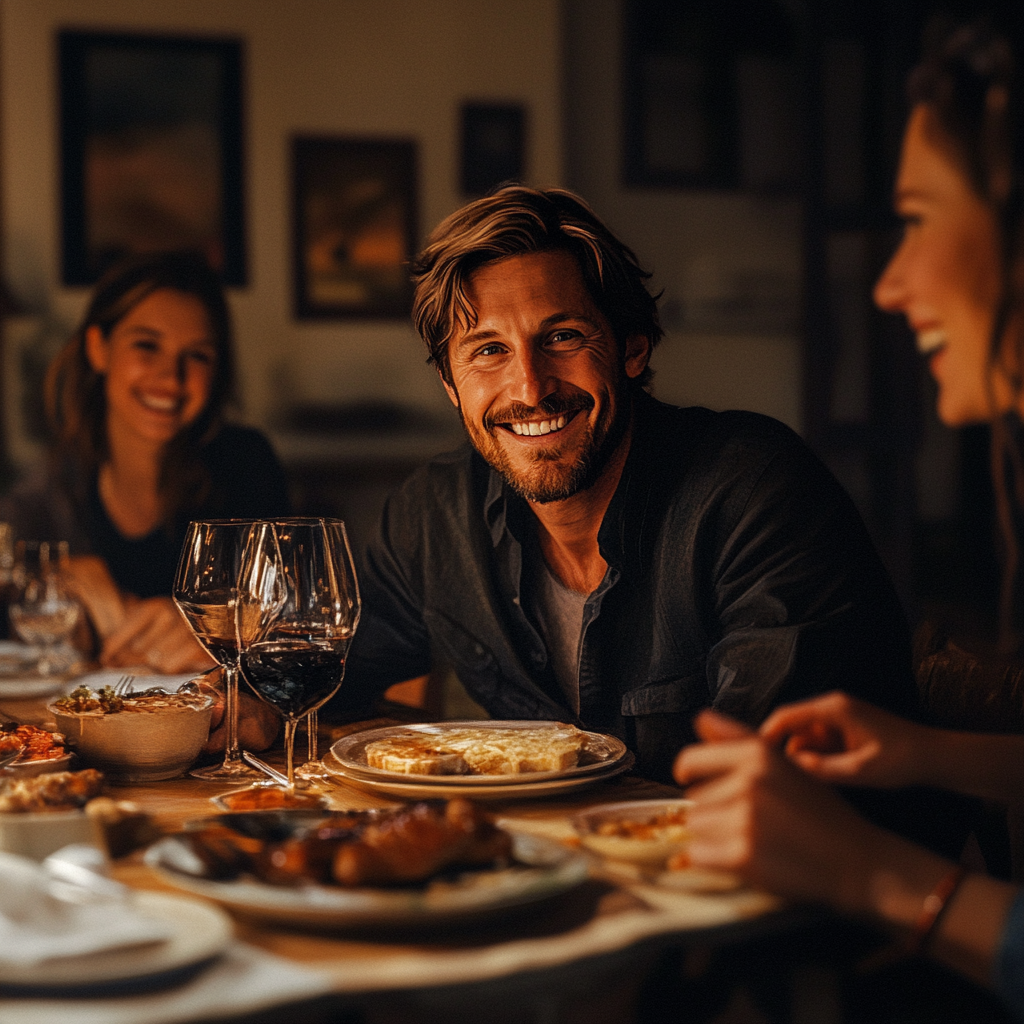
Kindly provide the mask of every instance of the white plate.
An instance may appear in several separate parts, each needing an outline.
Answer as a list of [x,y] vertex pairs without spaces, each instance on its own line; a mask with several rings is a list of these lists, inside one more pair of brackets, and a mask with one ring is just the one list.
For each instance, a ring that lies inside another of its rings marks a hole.
[[218,908],[202,901],[162,893],[136,892],[135,897],[139,910],[170,925],[173,934],[165,941],[135,948],[106,950],[84,956],[59,959],[31,966],[0,965],[0,986],[17,986],[57,992],[62,989],[78,989],[84,986],[100,988],[129,980],[138,982],[151,978],[157,984],[166,975],[213,959],[225,950],[232,938],[233,931],[230,919]]
[[436,786],[477,788],[482,786],[528,784],[544,780],[574,778],[603,773],[624,759],[627,753],[626,745],[616,737],[585,731],[587,762],[564,770],[526,773],[519,775],[425,775],[393,772],[369,766],[366,762],[365,747],[375,741],[404,735],[436,737],[442,743],[446,734],[454,730],[467,728],[489,730],[497,732],[523,732],[556,728],[560,723],[544,721],[497,720],[493,721],[456,721],[428,724],[384,727],[352,734],[337,741],[329,750],[336,762],[347,770],[346,774],[364,779],[402,783],[420,783]]
[[48,773],[59,772],[68,770],[75,756],[73,752],[68,752],[61,757],[50,759],[38,759],[26,761],[16,761],[0,771],[0,780],[11,777],[26,778]]
[[[391,778],[375,779],[343,767],[329,751],[322,761],[326,772],[341,779],[348,785],[366,792],[405,799],[450,798],[456,795],[471,797],[474,801],[540,798],[569,793],[607,780],[632,768],[635,761],[634,755],[627,750],[622,758],[599,772],[573,776],[562,776],[535,781],[534,775],[494,777],[507,780],[504,784],[493,782],[460,789],[445,782],[456,776],[408,776],[396,774]],[[406,782],[410,778],[424,778],[430,782]]]
[[148,850],[144,860],[167,882],[186,891],[211,899],[233,910],[267,920],[323,928],[431,924],[453,918],[484,914],[545,899],[581,884],[588,876],[587,858],[549,839],[513,832],[513,852],[520,865],[504,869],[466,872],[453,880],[439,880],[413,887],[347,889],[314,884],[298,887],[274,886],[254,880],[220,882],[197,878],[174,869],[171,845],[178,841],[175,836],[165,837]]

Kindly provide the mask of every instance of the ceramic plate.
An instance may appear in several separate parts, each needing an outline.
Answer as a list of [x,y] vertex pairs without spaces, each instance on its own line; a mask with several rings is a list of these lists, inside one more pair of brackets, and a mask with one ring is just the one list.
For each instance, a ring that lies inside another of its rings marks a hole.
[[[395,775],[384,779],[372,778],[349,769],[339,763],[330,752],[322,759],[325,770],[355,788],[377,795],[404,799],[451,798],[457,795],[469,797],[476,801],[538,798],[566,794],[607,780],[632,768],[635,761],[634,756],[627,750],[622,758],[598,772],[576,775],[565,775],[537,780],[535,775],[489,777],[506,781],[502,783],[491,781],[486,784],[460,788],[445,781],[466,776],[417,776]],[[407,782],[408,778],[424,778],[424,782]]]
[[48,773],[64,771],[68,770],[73,760],[75,755],[70,752],[58,758],[48,759],[40,759],[24,761],[20,760],[13,763],[0,771],[0,779],[13,776],[18,777],[30,777]]
[[117,982],[153,980],[154,986],[174,973],[213,959],[227,948],[233,933],[231,921],[220,909],[205,902],[174,895],[150,892],[137,892],[134,897],[139,910],[170,925],[173,933],[166,941],[133,948],[108,950],[83,956],[51,960],[32,966],[0,965],[0,988],[25,988],[59,994],[61,989],[105,988]]
[[586,746],[581,755],[581,763],[571,768],[559,771],[532,772],[519,775],[423,775],[392,772],[372,767],[366,764],[365,747],[372,742],[399,736],[432,737],[443,743],[445,735],[456,729],[480,729],[497,733],[537,731],[556,727],[559,723],[540,721],[486,721],[455,721],[432,724],[384,727],[352,734],[337,741],[330,750],[335,762],[346,770],[346,774],[363,779],[404,784],[421,783],[433,786],[477,788],[483,786],[498,785],[504,787],[550,780],[572,779],[602,774],[625,759],[627,749],[620,739],[599,733],[585,732]]
[[168,836],[156,843],[146,854],[146,863],[157,871],[165,881],[185,891],[211,899],[232,910],[263,919],[316,928],[331,928],[430,924],[452,918],[484,914],[545,899],[581,884],[588,876],[587,858],[549,839],[513,833],[513,851],[518,864],[508,868],[473,871],[415,886],[349,889],[313,884],[298,887],[274,886],[256,880],[210,881],[174,869],[177,836]]

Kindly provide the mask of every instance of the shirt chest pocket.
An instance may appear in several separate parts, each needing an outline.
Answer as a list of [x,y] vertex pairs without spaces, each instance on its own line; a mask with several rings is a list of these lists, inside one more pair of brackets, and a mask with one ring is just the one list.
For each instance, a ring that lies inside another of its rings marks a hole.
[[432,643],[437,645],[462,679],[464,671],[472,676],[495,676],[497,671],[497,661],[491,649],[482,641],[468,632],[458,623],[443,613],[427,609],[423,613]]
[[650,715],[671,714],[681,714],[692,715],[710,703],[707,683],[703,673],[695,673],[690,675],[656,681],[629,690],[621,695],[620,713],[625,717],[632,718]]

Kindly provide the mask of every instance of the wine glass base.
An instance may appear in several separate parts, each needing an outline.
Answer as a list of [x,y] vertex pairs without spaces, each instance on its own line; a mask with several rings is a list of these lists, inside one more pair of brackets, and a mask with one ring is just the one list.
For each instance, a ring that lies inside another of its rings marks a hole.
[[207,781],[237,782],[246,783],[261,781],[267,781],[269,777],[263,772],[253,768],[243,762],[236,763],[224,763],[191,770],[188,774],[192,777]]
[[294,772],[295,778],[311,782],[324,782],[329,781],[333,778],[326,770],[321,760],[308,761],[296,768]]

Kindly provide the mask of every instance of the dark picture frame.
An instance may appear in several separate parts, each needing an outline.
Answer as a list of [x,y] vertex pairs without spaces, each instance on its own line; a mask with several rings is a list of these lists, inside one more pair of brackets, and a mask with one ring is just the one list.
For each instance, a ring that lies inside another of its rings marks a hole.
[[623,65],[623,179],[626,186],[749,190],[765,192],[792,192],[802,187],[804,175],[805,125],[801,23],[782,0],[624,0]]
[[500,104],[466,103],[462,105],[461,160],[461,191],[468,196],[482,196],[501,183],[511,181],[521,181],[525,175],[526,152],[526,110],[522,104]]
[[412,140],[313,136],[302,136],[292,140],[294,312],[299,319],[336,318],[408,318],[413,297],[408,267],[415,250],[417,218],[416,145]]
[[66,285],[91,286],[110,265],[136,252],[191,248],[203,253],[228,285],[246,285],[243,169],[242,42],[232,39],[76,31],[58,32],[61,166],[62,278]]

